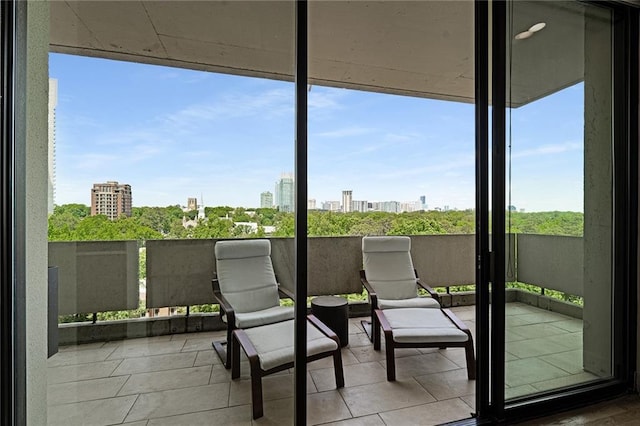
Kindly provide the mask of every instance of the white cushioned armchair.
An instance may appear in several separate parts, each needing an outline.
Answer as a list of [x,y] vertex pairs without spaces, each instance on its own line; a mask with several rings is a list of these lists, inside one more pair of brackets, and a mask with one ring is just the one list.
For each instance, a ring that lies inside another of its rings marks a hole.
[[[411,254],[411,239],[407,236],[367,236],[362,239],[363,268],[360,272],[361,281],[369,296],[371,305],[371,323],[363,320],[363,325],[368,333],[371,340],[376,344],[376,337],[379,341],[380,332],[375,313],[375,309],[416,308],[440,308],[439,296],[431,287],[421,282],[413,265]],[[418,285],[427,291],[431,297],[419,297],[418,292]]]
[[227,323],[227,342],[213,342],[214,348],[222,360],[226,368],[231,368],[231,357],[232,333],[235,328],[244,329],[288,320],[294,318],[294,307],[280,306],[280,295],[293,299],[293,294],[285,289],[280,287],[276,279],[271,259],[271,248],[270,241],[265,239],[253,239],[249,240],[240,240],[218,241],[214,247],[217,273],[212,282],[213,292],[220,306],[221,319]]

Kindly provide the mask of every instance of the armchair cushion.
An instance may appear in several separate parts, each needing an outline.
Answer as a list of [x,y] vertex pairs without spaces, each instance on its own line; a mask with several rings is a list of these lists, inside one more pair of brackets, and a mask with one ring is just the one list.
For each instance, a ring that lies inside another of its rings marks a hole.
[[393,341],[400,343],[426,343],[449,342],[466,342],[468,339],[468,335],[462,331],[439,309],[430,309],[409,308],[405,309],[398,309],[384,310],[383,312],[389,324],[393,330]]
[[415,297],[413,298],[396,300],[390,299],[381,299],[379,297],[377,301],[379,309],[411,308],[441,308],[440,304],[434,299],[430,297]]
[[[244,330],[245,334],[248,336],[260,357],[260,367],[264,370],[268,370],[275,367],[289,363],[294,362],[294,320],[287,321]],[[335,350],[339,347],[334,340],[328,337],[307,321],[307,357],[326,352]]]
[[264,310],[270,308],[279,306],[278,286],[270,257],[271,248],[269,240],[218,241],[215,246],[216,268],[221,291],[237,313],[244,313]]
[[[249,328],[282,321],[293,319],[294,315],[294,308],[291,306],[278,306],[254,312],[238,313],[235,314],[235,326],[238,328]],[[222,318],[226,323],[226,315]]]
[[400,236],[391,237],[362,237],[363,264],[367,280],[374,289],[379,299],[407,299],[417,297],[417,288],[415,272],[410,254],[411,242],[410,237]]

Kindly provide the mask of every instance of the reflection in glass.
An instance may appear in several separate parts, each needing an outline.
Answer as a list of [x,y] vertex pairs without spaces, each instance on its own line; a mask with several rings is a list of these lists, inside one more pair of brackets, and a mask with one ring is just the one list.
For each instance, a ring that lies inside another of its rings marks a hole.
[[[510,13],[508,74],[507,157],[507,232],[515,235],[517,251],[516,281],[510,284],[513,302],[506,306],[506,370],[505,397],[509,399],[611,376],[611,265],[612,247],[611,30],[611,11],[573,2],[512,2]],[[543,230],[533,235],[534,226]]]

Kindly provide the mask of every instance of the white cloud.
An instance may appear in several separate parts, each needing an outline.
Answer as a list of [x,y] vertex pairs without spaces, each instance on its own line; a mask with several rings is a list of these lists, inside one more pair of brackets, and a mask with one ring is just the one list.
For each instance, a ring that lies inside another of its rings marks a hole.
[[572,151],[581,150],[583,149],[583,144],[574,142],[566,142],[564,143],[547,145],[543,145],[532,149],[522,150],[524,151],[518,151],[517,146],[512,154],[512,158],[519,158],[535,156],[539,156],[555,154]]

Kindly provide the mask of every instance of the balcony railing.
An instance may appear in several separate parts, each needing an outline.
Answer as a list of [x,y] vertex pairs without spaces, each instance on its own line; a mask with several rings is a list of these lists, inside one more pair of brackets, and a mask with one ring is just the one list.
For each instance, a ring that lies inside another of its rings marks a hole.
[[[58,315],[138,309],[140,305],[139,261],[138,241],[106,241],[102,242],[49,242],[49,265],[58,267]],[[214,304],[210,281],[215,272],[214,246],[217,240],[151,240],[146,242],[146,298],[144,302],[147,309]],[[517,234],[507,239],[506,281],[518,281],[576,296],[583,295],[583,238],[573,237]],[[412,237],[412,258],[422,280],[433,287],[472,286],[475,279],[475,235],[429,235]],[[362,293],[359,277],[362,261],[360,237],[319,237],[309,239],[308,278],[308,292],[310,296],[321,295]],[[77,324],[60,326],[62,344],[115,338],[136,337],[191,331],[215,330],[224,327],[216,315],[192,315],[157,319],[114,321],[105,328],[105,324]],[[279,283],[289,289],[294,289],[294,241],[290,238],[271,238],[273,264]],[[581,307],[560,301],[535,294],[514,290],[508,294],[507,301],[518,301],[581,318]],[[444,306],[471,305],[475,300],[473,292],[460,294],[448,291],[442,296]],[[366,307],[362,306],[356,313],[366,314]]]

